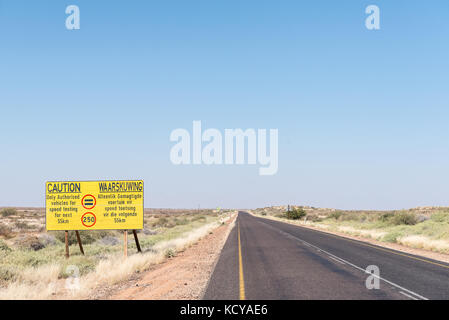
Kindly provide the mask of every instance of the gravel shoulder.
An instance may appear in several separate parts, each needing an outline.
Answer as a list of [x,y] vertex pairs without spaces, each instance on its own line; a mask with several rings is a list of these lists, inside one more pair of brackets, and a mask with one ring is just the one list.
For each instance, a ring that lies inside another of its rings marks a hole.
[[114,300],[176,300],[185,299],[192,300],[201,299],[203,295],[222,249],[231,229],[234,225],[235,220],[235,216],[193,245],[183,251],[178,253],[175,257],[167,259],[160,264],[154,266],[147,271],[140,274],[135,274],[127,280],[116,285],[98,288],[95,294],[89,299]]

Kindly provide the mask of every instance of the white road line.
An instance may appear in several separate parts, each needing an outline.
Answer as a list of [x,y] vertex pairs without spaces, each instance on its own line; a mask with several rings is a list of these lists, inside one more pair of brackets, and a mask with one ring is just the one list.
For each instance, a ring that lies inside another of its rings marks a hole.
[[398,292],[405,296],[409,298],[414,300],[418,300],[418,299],[408,294],[403,292],[403,291]]
[[[288,235],[290,237],[294,237],[297,241],[308,244],[312,247],[318,250],[320,250],[330,256],[340,260],[353,267],[363,272],[363,273],[367,273],[366,270],[337,256],[322,249],[312,244],[311,244],[304,240],[290,234],[272,226],[260,221],[258,222],[262,223],[284,235]],[[369,273],[372,276],[377,278],[397,288],[419,298],[420,299],[424,300],[428,300],[428,298],[426,298],[418,294],[399,285],[386,279],[376,275]]]
[[310,245],[304,242],[303,243],[303,244],[309,247],[310,247]]
[[339,259],[337,259],[331,256],[329,256],[329,258],[338,262],[342,264],[345,264],[345,262],[344,262]]

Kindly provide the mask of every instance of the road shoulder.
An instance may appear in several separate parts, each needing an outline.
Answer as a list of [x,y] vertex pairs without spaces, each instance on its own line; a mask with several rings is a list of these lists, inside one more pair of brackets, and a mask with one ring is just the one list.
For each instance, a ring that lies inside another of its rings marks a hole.
[[186,299],[190,300],[201,299],[207,286],[209,280],[222,249],[236,218],[234,217],[225,223],[217,228],[193,245],[183,251],[159,264],[152,267],[147,271],[141,274],[135,274],[130,278],[125,281],[113,286],[100,288],[95,296],[90,299],[113,300],[173,300]]
[[281,222],[321,232],[338,236],[344,238],[352,240],[360,241],[369,244],[374,245],[388,249],[394,250],[408,254],[419,256],[438,261],[449,263],[449,255],[444,254],[427,250],[409,247],[400,244],[390,243],[380,241],[369,238],[357,236],[350,235],[340,232],[332,231],[312,226],[299,222],[290,221],[283,219],[273,218],[275,217],[257,215],[249,211],[247,212],[255,217],[260,218]]

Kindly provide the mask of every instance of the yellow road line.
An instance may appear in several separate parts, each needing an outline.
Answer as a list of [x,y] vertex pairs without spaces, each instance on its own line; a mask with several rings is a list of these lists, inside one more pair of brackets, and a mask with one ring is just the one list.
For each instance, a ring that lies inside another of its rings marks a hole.
[[239,259],[239,290],[240,300],[245,300],[245,292],[244,279],[243,268],[241,248],[240,233],[240,226],[238,221],[238,239]]

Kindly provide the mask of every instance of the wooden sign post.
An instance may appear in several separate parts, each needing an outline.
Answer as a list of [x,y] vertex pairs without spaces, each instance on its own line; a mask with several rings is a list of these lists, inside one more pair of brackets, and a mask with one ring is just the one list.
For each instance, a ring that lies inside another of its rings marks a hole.
[[80,250],[82,254],[83,256],[84,254],[83,246],[82,244],[79,232],[77,229],[76,232],[75,230],[76,235]]
[[128,236],[127,230],[124,230],[124,256],[127,257],[127,253],[128,241],[127,234]]
[[69,250],[68,235],[68,231],[65,231],[65,252],[66,250],[65,256],[68,260],[69,257]]
[[133,233],[136,244],[137,249],[139,253],[143,253],[142,252],[138,238],[136,230],[133,230]]

